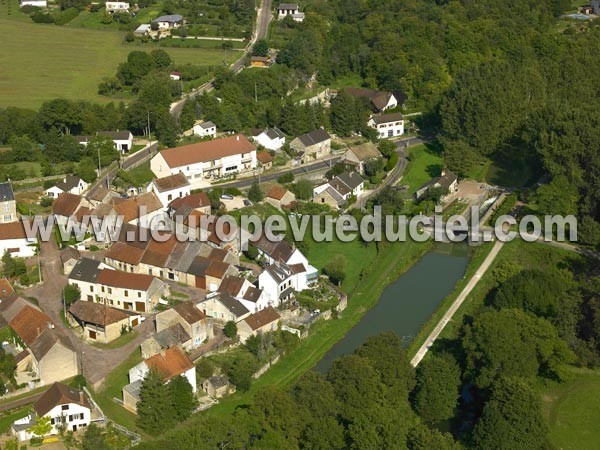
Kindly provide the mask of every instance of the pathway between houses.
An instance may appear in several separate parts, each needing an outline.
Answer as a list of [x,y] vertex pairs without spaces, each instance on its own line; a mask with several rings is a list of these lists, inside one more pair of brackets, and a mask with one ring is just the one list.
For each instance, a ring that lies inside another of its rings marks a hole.
[[43,277],[44,282],[25,290],[24,295],[35,297],[44,311],[53,321],[55,325],[67,335],[78,354],[83,368],[83,373],[89,383],[96,388],[112,370],[122,362],[148,337],[154,332],[153,317],[147,317],[145,322],[136,328],[138,334],[134,340],[117,349],[100,349],[85,342],[71,329],[65,326],[61,316],[62,306],[62,290],[67,283],[67,277],[62,274],[60,259],[60,251],[53,239],[48,242],[42,242],[41,249],[41,258]]

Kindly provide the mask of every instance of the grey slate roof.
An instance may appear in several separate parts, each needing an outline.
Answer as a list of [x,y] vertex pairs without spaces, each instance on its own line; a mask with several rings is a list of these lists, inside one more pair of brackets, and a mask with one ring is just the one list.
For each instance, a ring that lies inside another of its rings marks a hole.
[[265,131],[266,135],[271,139],[281,138],[285,138],[285,134],[279,129],[276,127],[274,128],[267,128]]
[[352,190],[356,188],[361,185],[364,181],[362,177],[356,172],[348,172],[346,171],[336,177],[337,179],[341,181]]
[[250,311],[239,301],[230,295],[226,293],[221,293],[214,298],[217,299],[236,317],[240,317],[249,313]]
[[293,272],[289,266],[284,263],[277,262],[264,269],[278,284],[281,283],[291,276]]
[[205,129],[216,127],[216,125],[211,121],[207,121],[202,123],[201,122],[200,126]]
[[216,375],[209,378],[208,378],[207,382],[211,384],[215,389],[226,386],[229,382],[228,379],[225,375]]
[[75,176],[71,175],[67,175],[63,181],[58,182],[55,186],[62,190],[66,192],[69,191],[78,185],[81,179],[82,178]]
[[280,3],[278,9],[282,9],[289,10],[291,9],[294,10],[298,9],[298,4],[296,3]]
[[138,380],[134,382],[126,385],[125,385],[123,389],[129,393],[133,398],[138,400],[139,401],[141,397],[140,394],[143,381],[144,380]]
[[319,128],[303,135],[297,137],[306,147],[312,146],[330,139],[330,135],[323,129]]
[[174,14],[172,15],[167,15],[161,16],[153,20],[153,22],[164,22],[175,23],[182,22],[184,17],[178,14]]
[[91,283],[95,283],[97,275],[103,270],[99,268],[101,261],[99,261],[87,258],[82,258],[73,268],[68,278],[71,280],[82,281]]
[[191,339],[189,335],[185,330],[180,323],[176,323],[176,324],[168,328],[161,331],[154,336],[155,341],[163,348],[169,348],[175,345],[183,344]]
[[376,124],[395,122],[403,120],[404,118],[403,114],[399,112],[395,113],[385,114],[373,116],[372,118]]
[[130,131],[128,130],[121,130],[119,131],[99,131],[97,134],[100,136],[105,136],[110,138],[114,140],[128,140],[130,135]]
[[5,183],[0,183],[0,201],[14,201],[15,199],[13,190],[11,184],[8,182],[3,182]]

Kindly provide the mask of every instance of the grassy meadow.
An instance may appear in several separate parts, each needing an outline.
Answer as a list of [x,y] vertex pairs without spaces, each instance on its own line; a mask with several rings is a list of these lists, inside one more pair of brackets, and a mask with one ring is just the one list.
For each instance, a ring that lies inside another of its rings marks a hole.
[[[112,100],[97,94],[97,86],[103,78],[114,75],[119,63],[125,61],[129,52],[135,50],[150,50],[159,47],[145,47],[133,45],[125,45],[123,41],[124,33],[120,31],[94,29],[33,23],[28,17],[18,11],[18,4],[16,0],[0,0],[0,39],[2,46],[0,59],[0,107],[13,106],[28,108],[38,108],[44,101],[60,97],[71,99],[106,102]],[[225,56],[230,62],[238,56],[239,52],[225,52],[221,49],[197,48],[166,48],[176,63],[191,63],[199,65],[221,65]]]

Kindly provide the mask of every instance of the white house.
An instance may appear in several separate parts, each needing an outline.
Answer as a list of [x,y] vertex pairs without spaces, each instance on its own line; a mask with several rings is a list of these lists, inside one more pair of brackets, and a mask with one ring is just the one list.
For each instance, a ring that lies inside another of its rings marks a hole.
[[87,183],[79,177],[71,175],[67,175],[63,180],[59,182],[54,186],[50,188],[45,190],[45,196],[53,198],[57,198],[61,193],[66,192],[76,195],[82,195],[84,191],[88,189],[88,183]]
[[276,127],[274,128],[267,128],[263,130],[257,130],[257,134],[253,136],[254,141],[265,148],[269,150],[273,150],[275,151],[281,149],[285,143],[285,134]]
[[385,114],[373,116],[369,119],[368,124],[370,127],[376,129],[380,139],[400,136],[404,134],[404,118],[402,113],[392,113],[388,114]]
[[252,172],[257,167],[256,148],[244,135],[239,134],[232,136],[163,150],[151,159],[151,169],[158,178],[164,177],[182,172],[194,188],[200,184],[236,174]]
[[[130,151],[133,146],[133,136],[131,132],[127,130],[119,130],[115,131],[100,131],[95,134],[99,136],[104,136],[110,138],[113,142],[116,149],[124,153]],[[73,136],[81,146],[82,145],[86,147],[93,136],[79,135],[81,136]]]
[[143,380],[151,369],[158,371],[164,378],[168,382],[173,378],[180,375],[186,378],[192,387],[195,394],[197,385],[196,380],[196,372],[194,364],[190,359],[182,350],[177,347],[171,347],[141,362],[129,370],[129,382],[133,383],[139,380]]
[[151,25],[149,24],[140,24],[142,25],[138,26],[134,32],[134,35],[139,36],[143,36],[149,34],[149,33],[151,30]]
[[181,73],[176,71],[172,71],[169,75],[170,79],[174,81],[181,81],[182,77],[182,75]]
[[3,255],[7,251],[14,257],[22,257],[24,258],[34,256],[35,252],[35,244],[37,244],[37,237],[28,238],[22,222],[13,222],[0,224],[0,255]]
[[301,22],[304,20],[305,15],[299,11],[299,6],[295,3],[282,3],[277,7],[278,17],[279,20],[285,19],[287,16],[291,16],[294,20],[294,21]]
[[215,137],[217,132],[217,128],[215,124],[211,121],[200,121],[193,126],[193,131],[194,135],[201,137]]
[[317,186],[313,190],[313,202],[317,203],[326,204],[335,208],[341,208],[351,196],[359,197],[362,194],[364,186],[364,179],[356,172],[344,172],[331,180],[327,183]]
[[289,265],[282,262],[276,262],[266,268],[258,277],[259,287],[263,289],[270,306],[278,307],[282,302],[290,300],[296,291],[300,291],[307,288],[306,279],[306,269],[303,264],[297,264]]
[[267,307],[269,304],[268,300],[262,289],[257,288],[248,280],[239,276],[227,275],[222,281],[218,289],[218,293],[225,293],[230,295],[240,302],[250,312],[254,313]]
[[20,3],[20,7],[29,6],[33,6],[41,8],[46,8],[47,6],[47,1],[45,0],[21,0]]
[[147,191],[155,193],[164,207],[166,207],[174,200],[178,198],[182,198],[190,195],[190,184],[187,178],[181,172],[176,174],[161,178],[155,179],[148,185]]
[[122,2],[116,1],[118,2],[106,2],[105,5],[106,12],[111,13],[109,14],[118,13],[128,13],[130,8],[130,4],[127,2]]
[[392,92],[384,91],[379,91],[371,89],[357,88],[348,87],[343,89],[346,93],[354,97],[360,98],[364,98],[369,101],[372,109],[377,112],[381,112],[390,109],[396,108],[398,105],[398,101]]
[[12,426],[13,433],[16,434],[20,441],[28,440],[35,436],[30,430],[37,422],[41,417],[49,417],[51,428],[49,432],[43,436],[55,435],[60,433],[61,429],[67,431],[76,431],[89,425],[91,420],[91,406],[84,392],[61,383],[56,382],[35,402],[32,413],[25,417],[14,422]]
[[175,28],[179,28],[183,23],[183,16],[176,14],[171,15],[167,15],[161,16],[153,20],[152,22],[158,25],[159,30],[167,30]]

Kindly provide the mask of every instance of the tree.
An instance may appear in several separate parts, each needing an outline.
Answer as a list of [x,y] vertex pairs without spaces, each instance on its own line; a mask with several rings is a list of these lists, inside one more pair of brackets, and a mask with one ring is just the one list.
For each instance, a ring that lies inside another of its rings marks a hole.
[[346,276],[345,271],[347,262],[344,256],[340,254],[336,254],[330,261],[323,269],[333,283],[339,286],[344,280]]
[[378,149],[384,157],[389,158],[390,158],[391,154],[396,153],[397,144],[392,141],[385,139],[384,139],[380,141],[378,145]]
[[30,431],[37,436],[42,437],[50,433],[52,429],[52,425],[49,420],[51,420],[49,416],[37,417],[36,424],[30,427]]
[[286,172],[286,173],[278,177],[277,182],[280,184],[284,184],[291,183],[293,182],[295,177],[293,173],[294,172],[289,171],[291,172]]
[[251,186],[248,192],[248,199],[255,203],[262,201],[264,197],[264,195],[257,181],[255,180]]
[[89,142],[85,149],[85,155],[93,160],[98,161],[98,156],[100,159],[100,163],[103,168],[106,167],[119,158],[119,152],[115,147],[113,140],[107,136],[93,136]]
[[574,184],[569,182],[565,176],[558,176],[549,183],[541,185],[537,190],[537,201],[542,212],[549,214],[556,214],[564,216],[577,213],[577,204],[579,200],[579,196],[577,188]]
[[168,429],[175,424],[175,413],[169,390],[165,384],[164,378],[155,370],[151,369],[145,377],[140,390],[140,399],[137,405],[137,411],[138,415],[137,420],[138,426],[151,435],[157,435]]
[[4,276],[10,278],[14,278],[19,277],[27,273],[27,269],[23,258],[13,257],[7,249],[2,256],[2,268]]
[[97,424],[92,423],[87,427],[82,439],[82,446],[83,450],[111,450],[107,443],[105,436],[101,428],[96,425]]
[[260,56],[264,57],[268,56],[269,47],[267,42],[265,39],[261,39],[256,42],[256,43],[253,48],[252,52],[253,56]]
[[170,380],[167,385],[175,419],[180,422],[187,420],[198,405],[198,402],[193,391],[193,389],[187,378],[180,375]]
[[298,199],[303,200],[310,200],[313,195],[313,186],[310,181],[305,179],[301,179],[292,185],[292,190]]
[[225,325],[223,329],[223,332],[225,336],[231,339],[234,339],[237,335],[237,326],[235,322],[233,321],[228,321]]
[[483,414],[475,427],[473,437],[476,448],[489,450],[536,449],[543,449],[547,428],[542,414],[540,398],[524,380],[516,378],[499,379],[493,386],[491,399],[484,405]]
[[205,379],[209,378],[213,375],[214,371],[214,369],[213,365],[210,361],[205,358],[203,358],[197,363],[196,368],[197,372],[200,379]]
[[564,365],[573,361],[573,355],[564,341],[559,338],[556,330],[551,323],[544,319],[533,316],[517,309],[503,309],[499,311],[485,311],[475,318],[472,323],[465,326],[463,332],[462,346],[466,359],[466,374],[479,388],[487,388],[501,376],[519,376],[525,378],[533,378],[538,375],[561,380],[564,375]]
[[171,57],[166,51],[161,49],[150,51],[150,55],[153,61],[155,67],[159,69],[165,69],[169,67],[172,63]]
[[73,284],[67,284],[63,290],[63,295],[67,308],[77,301],[81,299],[81,292],[78,286]]
[[419,366],[417,372],[417,386],[414,395],[414,409],[426,422],[435,423],[449,419],[454,416],[455,409],[458,403],[459,389],[461,382],[461,371],[455,359],[449,354],[437,355],[432,353]]

